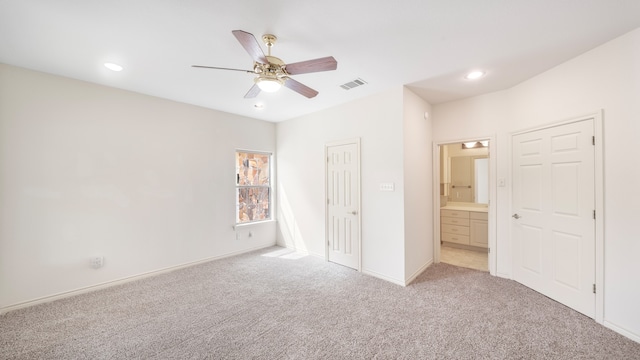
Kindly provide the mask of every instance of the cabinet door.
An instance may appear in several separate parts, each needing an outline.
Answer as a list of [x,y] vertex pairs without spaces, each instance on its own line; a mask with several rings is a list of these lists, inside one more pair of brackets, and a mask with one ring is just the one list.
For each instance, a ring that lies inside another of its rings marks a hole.
[[470,219],[470,245],[475,246],[487,248],[488,246],[488,222],[484,220]]

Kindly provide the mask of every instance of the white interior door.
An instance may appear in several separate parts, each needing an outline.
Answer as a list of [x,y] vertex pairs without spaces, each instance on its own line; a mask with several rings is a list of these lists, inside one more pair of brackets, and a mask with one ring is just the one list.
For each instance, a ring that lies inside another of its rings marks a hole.
[[328,260],[339,264],[359,270],[360,258],[360,200],[359,145],[357,142],[326,146],[327,160],[326,182],[327,186],[327,211],[326,228],[328,252]]
[[512,232],[515,280],[590,317],[595,316],[595,296],[593,289],[595,282],[595,222],[594,218],[595,200],[595,150],[592,142],[594,130],[593,119],[576,122],[516,135],[512,137],[513,153],[513,204]]

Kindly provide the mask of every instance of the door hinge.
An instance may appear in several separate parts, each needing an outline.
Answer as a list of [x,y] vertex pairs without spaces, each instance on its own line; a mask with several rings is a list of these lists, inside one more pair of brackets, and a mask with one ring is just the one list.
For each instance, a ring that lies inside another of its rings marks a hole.
[[330,199],[327,199],[327,204],[330,204]]
[[595,145],[595,136],[592,136],[592,145]]
[[596,291],[596,284],[593,284],[592,289],[592,290],[595,295]]
[[593,210],[593,219],[596,219],[596,210]]

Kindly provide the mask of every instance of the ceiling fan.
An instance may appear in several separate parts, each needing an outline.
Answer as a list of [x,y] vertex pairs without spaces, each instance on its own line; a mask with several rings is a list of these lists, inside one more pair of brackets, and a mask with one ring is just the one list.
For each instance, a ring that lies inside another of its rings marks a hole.
[[274,92],[284,86],[308,98],[314,98],[319,92],[291,78],[290,75],[294,75],[317,72],[333,70],[337,69],[337,62],[332,56],[305,61],[290,64],[286,64],[280,59],[271,55],[271,48],[275,43],[277,39],[275,35],[267,34],[263,35],[262,39],[268,50],[268,55],[265,55],[260,45],[253,34],[240,30],[234,30],[232,33],[248,53],[254,61],[253,70],[247,70],[207,66],[197,65],[191,67],[226,70],[239,71],[255,74],[254,84],[243,98],[255,98],[261,91],[270,92]]

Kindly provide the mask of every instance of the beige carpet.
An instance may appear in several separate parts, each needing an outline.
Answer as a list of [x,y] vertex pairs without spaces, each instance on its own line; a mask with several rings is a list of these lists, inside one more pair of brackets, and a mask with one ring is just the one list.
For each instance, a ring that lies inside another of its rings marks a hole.
[[108,289],[8,313],[0,317],[0,359],[640,359],[640,345],[597,324],[592,320],[512,281],[494,277],[483,272],[442,264],[430,267],[411,286],[401,287],[316,258],[291,255],[279,248],[272,248],[204,264]]

